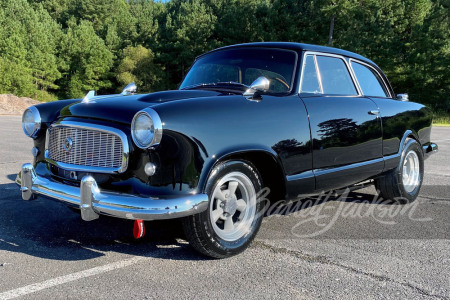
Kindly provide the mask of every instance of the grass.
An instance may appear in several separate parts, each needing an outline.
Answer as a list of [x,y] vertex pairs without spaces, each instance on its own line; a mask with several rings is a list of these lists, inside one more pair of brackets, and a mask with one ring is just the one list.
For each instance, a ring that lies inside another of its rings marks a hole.
[[450,128],[450,113],[442,112],[437,112],[434,114],[433,121],[433,126],[449,126]]

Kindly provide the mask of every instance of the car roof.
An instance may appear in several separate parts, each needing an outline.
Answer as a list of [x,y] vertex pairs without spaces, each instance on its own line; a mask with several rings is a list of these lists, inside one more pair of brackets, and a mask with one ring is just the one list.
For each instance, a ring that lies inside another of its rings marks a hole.
[[299,51],[309,51],[329,53],[335,54],[357,59],[371,64],[379,69],[379,68],[374,62],[367,58],[363,56],[350,51],[348,51],[337,48],[322,46],[309,44],[290,42],[257,42],[253,43],[248,43],[232,45],[219,48],[211,51],[199,56],[200,57],[209,53],[210,53],[227,49],[238,48],[252,47],[271,48],[275,48],[292,50]]

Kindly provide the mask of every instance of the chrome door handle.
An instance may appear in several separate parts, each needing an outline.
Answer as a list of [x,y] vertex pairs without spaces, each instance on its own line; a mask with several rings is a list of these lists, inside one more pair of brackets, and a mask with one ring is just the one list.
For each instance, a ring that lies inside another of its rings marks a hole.
[[368,112],[370,115],[377,115],[381,112],[378,110],[372,110]]

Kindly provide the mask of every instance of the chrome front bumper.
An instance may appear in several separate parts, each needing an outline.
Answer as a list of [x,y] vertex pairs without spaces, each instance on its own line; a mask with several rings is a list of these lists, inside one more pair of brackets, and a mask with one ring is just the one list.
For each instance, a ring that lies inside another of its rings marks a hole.
[[31,164],[28,163],[23,165],[21,170],[16,179],[16,183],[21,186],[22,198],[25,200],[35,199],[36,195],[41,195],[80,207],[82,220],[90,221],[98,218],[100,214],[126,219],[141,220],[156,220],[178,218],[199,213],[207,209],[208,203],[208,195],[204,194],[188,195],[162,198],[144,197],[107,191],[100,191],[94,178],[88,175],[82,178],[80,187],[67,185],[48,178],[37,175],[35,169]]

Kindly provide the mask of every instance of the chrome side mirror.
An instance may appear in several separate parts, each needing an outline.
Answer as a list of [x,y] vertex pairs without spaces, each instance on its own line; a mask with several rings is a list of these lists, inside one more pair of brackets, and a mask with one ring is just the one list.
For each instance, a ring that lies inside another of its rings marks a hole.
[[256,92],[265,92],[269,89],[270,83],[270,82],[266,77],[262,76],[259,76],[250,86],[250,88],[245,91],[243,95],[246,97],[252,97],[254,96]]
[[137,87],[135,83],[133,82],[129,84],[122,90],[121,94],[125,96],[127,95],[131,95],[136,93],[137,89]]
[[397,100],[404,101],[409,101],[409,97],[407,93],[402,93],[404,94],[397,94]]

